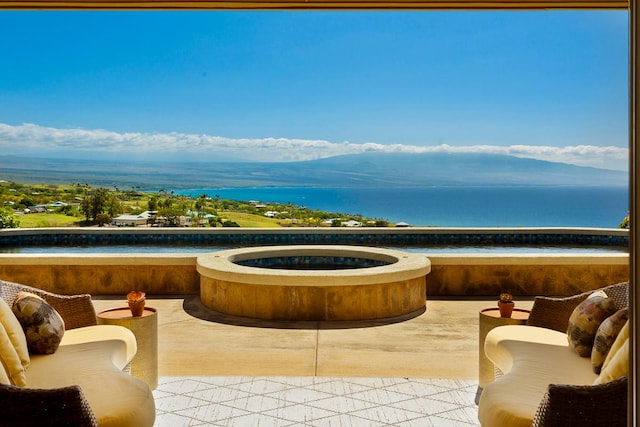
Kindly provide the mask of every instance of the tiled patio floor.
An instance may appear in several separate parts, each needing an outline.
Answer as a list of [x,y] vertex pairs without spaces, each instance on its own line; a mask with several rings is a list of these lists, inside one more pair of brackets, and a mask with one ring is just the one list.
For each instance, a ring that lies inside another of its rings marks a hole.
[[477,383],[473,380],[443,379],[292,377],[163,377],[155,393],[157,410],[156,426],[163,427],[190,426],[410,426],[436,427],[477,426],[477,408],[473,402]]
[[[460,426],[477,425],[477,409],[474,403],[478,371],[478,312],[483,308],[495,306],[495,300],[428,300],[426,311],[386,321],[341,322],[268,322],[234,318],[210,312],[202,306],[197,296],[148,299],[147,305],[158,310],[159,366],[159,385],[155,392],[157,411],[157,426],[366,426],[387,425],[410,426]],[[96,296],[94,300],[97,310],[127,305],[122,298]],[[532,301],[520,301],[519,308],[530,308]]]

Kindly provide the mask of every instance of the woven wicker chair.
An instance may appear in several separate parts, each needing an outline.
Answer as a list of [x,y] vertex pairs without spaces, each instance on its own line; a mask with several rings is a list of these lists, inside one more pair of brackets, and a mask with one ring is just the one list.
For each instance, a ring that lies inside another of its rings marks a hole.
[[589,386],[563,385],[551,384],[537,412],[533,422],[533,427],[560,427],[586,425],[593,427],[627,427],[627,388],[628,381],[626,376],[621,378],[601,385]]
[[[627,426],[627,377],[623,378],[600,385],[587,385],[583,386],[560,384],[550,384],[533,420],[533,427],[559,427],[583,425],[608,427]],[[536,297],[527,325],[545,327],[562,332],[566,332],[569,318],[574,309],[594,291],[590,291],[566,298]],[[629,306],[629,282],[624,282],[601,288],[613,300],[618,310]]]
[[624,282],[612,285],[597,290],[589,291],[573,296],[561,298],[546,297],[540,296],[536,297],[526,325],[543,327],[566,333],[568,326],[568,322],[571,315],[575,308],[591,294],[599,290],[604,291],[608,297],[613,299],[617,309],[627,308],[629,304],[629,282]]
[[[5,426],[13,426],[20,427],[49,425],[53,426],[86,427],[97,426],[96,419],[79,386],[74,386],[51,389],[31,389],[17,387],[0,383],[0,425]],[[40,296],[59,312],[65,323],[66,330],[87,326],[92,326],[97,324],[95,309],[88,294],[69,296],[60,295],[24,285],[0,280],[0,297],[11,306],[20,291],[30,292]]]
[[0,383],[0,424],[5,427],[40,427],[45,425],[63,427],[93,427],[98,425],[93,413],[82,392],[78,386],[72,386],[53,389],[25,389]]
[[74,295],[70,296],[56,294],[32,287],[16,283],[0,280],[0,298],[4,299],[10,306],[13,305],[18,293],[22,291],[33,293],[41,297],[59,313],[65,322],[65,329],[73,329],[86,326],[92,326],[97,325],[97,319],[95,310],[89,294]]

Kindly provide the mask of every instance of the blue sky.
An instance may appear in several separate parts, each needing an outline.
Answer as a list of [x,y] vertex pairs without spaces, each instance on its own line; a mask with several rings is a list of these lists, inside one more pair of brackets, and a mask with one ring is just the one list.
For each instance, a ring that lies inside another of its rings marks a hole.
[[491,152],[626,170],[628,138],[628,15],[626,11],[498,12],[34,12],[0,12],[0,153],[76,157],[194,159],[203,161],[232,160],[289,161],[376,150],[410,152],[439,151]]

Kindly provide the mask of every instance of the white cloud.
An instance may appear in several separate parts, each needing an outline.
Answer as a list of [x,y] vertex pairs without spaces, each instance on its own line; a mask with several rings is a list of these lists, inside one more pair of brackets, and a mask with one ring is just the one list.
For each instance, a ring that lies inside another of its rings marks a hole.
[[577,165],[622,170],[628,170],[628,149],[612,146],[605,147],[586,145],[561,147],[521,145],[501,146],[485,145],[452,146],[444,144],[429,146],[394,144],[335,142],[328,141],[279,138],[235,139],[217,136],[177,133],[120,133],[106,130],[62,129],[45,127],[33,124],[14,126],[0,123],[0,154],[32,154],[83,157],[90,153],[98,153],[106,158],[116,158],[120,156],[138,156],[151,159],[211,160],[286,161],[310,160],[339,155],[369,152],[408,153],[448,152],[453,153],[485,153],[511,155],[519,157],[568,163]]

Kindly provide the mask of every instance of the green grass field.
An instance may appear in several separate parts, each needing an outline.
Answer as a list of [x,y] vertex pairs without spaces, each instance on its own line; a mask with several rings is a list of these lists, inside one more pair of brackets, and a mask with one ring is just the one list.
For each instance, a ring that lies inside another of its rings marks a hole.
[[[64,227],[69,227],[75,226],[85,218],[77,217],[72,217],[62,214],[46,213],[21,215],[16,218],[20,221],[20,228]],[[251,214],[227,211],[223,213],[223,217],[229,220],[234,221],[242,227],[249,228],[275,228],[280,227],[279,220]]]
[[272,218],[268,218],[263,216],[244,213],[234,212],[228,212],[226,211],[220,215],[229,220],[234,221],[240,225],[240,227],[267,228],[273,228],[280,227],[278,220]]
[[37,213],[33,214],[20,215],[16,218],[20,221],[20,228],[29,228],[52,227],[68,227],[77,225],[76,223],[83,220],[83,218],[77,217],[73,217],[62,214],[50,213]]

